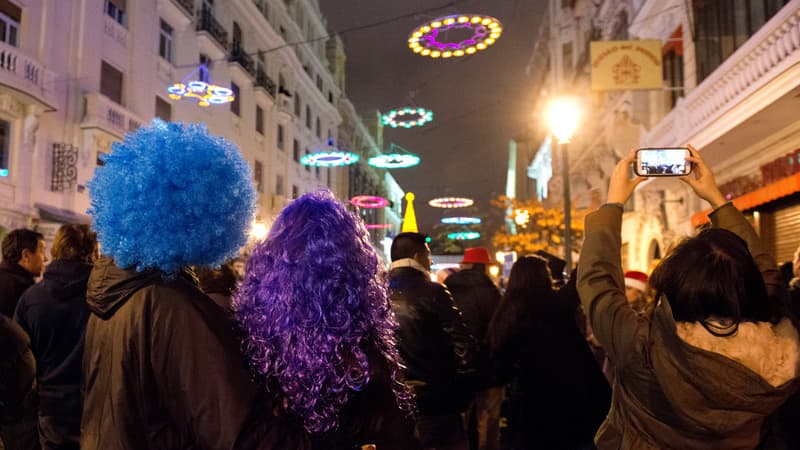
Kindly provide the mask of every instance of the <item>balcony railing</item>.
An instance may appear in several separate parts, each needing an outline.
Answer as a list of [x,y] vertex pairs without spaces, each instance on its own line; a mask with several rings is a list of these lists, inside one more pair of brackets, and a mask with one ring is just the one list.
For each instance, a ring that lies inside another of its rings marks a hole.
[[194,14],[194,1],[192,0],[171,0],[186,12],[189,16],[193,16]]
[[8,85],[20,91],[28,93],[53,107],[57,104],[52,88],[52,73],[46,70],[40,62],[26,54],[20,49],[0,41],[0,84]]
[[255,64],[253,58],[249,55],[238,45],[234,45],[233,49],[229,58],[229,61],[239,64],[247,73],[254,77],[256,76]]
[[127,132],[135,131],[142,125],[142,119],[137,116],[120,105],[114,102],[101,94],[95,93],[87,94],[85,100],[85,113],[81,126],[84,128],[101,128],[112,134],[122,137]]
[[229,49],[228,34],[220,23],[216,21],[215,17],[211,11],[204,9],[198,18],[196,26],[196,30],[206,32],[216,40],[226,51]]
[[264,89],[268,94],[274,98],[276,94],[277,88],[276,84],[274,82],[263,70],[259,70],[256,75],[256,80],[255,87]]

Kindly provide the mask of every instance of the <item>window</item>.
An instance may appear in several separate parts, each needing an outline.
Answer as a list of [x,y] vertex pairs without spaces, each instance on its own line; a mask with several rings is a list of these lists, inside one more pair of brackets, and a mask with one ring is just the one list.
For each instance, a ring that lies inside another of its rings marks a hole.
[[100,92],[111,100],[119,104],[122,104],[123,81],[123,73],[104,61],[101,61],[101,69]]
[[316,78],[316,85],[318,89],[322,92],[323,90],[323,83],[322,79],[320,75],[317,75]]
[[328,94],[328,100],[331,105],[334,101],[333,95],[332,91],[329,91]]
[[672,35],[662,50],[663,70],[663,76],[669,100],[669,107],[672,108],[676,105],[678,98],[683,96],[684,72],[683,48],[681,39],[682,35],[682,31],[680,26]]
[[257,192],[263,193],[263,165],[261,161],[255,160],[254,163],[254,168],[253,172],[254,176],[254,180],[256,187]]
[[0,120],[0,178],[7,177],[9,176],[9,157],[10,151],[9,147],[10,133],[10,123],[2,120]]
[[126,6],[126,0],[106,0],[105,5],[105,10],[106,14],[122,26],[126,26],[126,16],[125,12]]
[[15,47],[18,47],[19,43],[18,42],[19,30],[21,19],[21,9],[15,5],[6,0],[7,1],[0,1],[0,41]]
[[284,184],[284,180],[283,175],[279,174],[276,175],[275,194],[278,195],[284,195],[285,193]]
[[298,186],[294,185],[292,185],[292,199],[297,199],[299,196],[299,191]]
[[300,97],[299,92],[295,92],[294,101],[294,115],[299,118],[301,116],[302,112],[301,100]]
[[315,128],[316,132],[316,136],[320,139],[322,135],[321,130],[321,122],[319,117],[317,117],[316,120],[316,126]]
[[203,0],[202,3],[202,8],[204,11],[213,12],[214,4],[214,0]]
[[320,178],[320,168],[319,166],[315,166],[315,176],[318,181]]
[[331,172],[330,168],[327,168],[326,171],[327,183],[325,184],[329,187],[331,187]]
[[311,129],[312,117],[311,110],[309,105],[306,105],[305,118],[305,120],[306,128]]
[[568,79],[572,77],[573,63],[573,46],[572,42],[562,43],[562,72],[564,77]]
[[156,95],[155,102],[155,116],[165,121],[171,121],[171,104],[160,97]]
[[234,21],[233,23],[232,42],[232,50],[234,54],[242,51],[243,47],[242,36],[242,32],[241,28],[238,23]]
[[[305,170],[308,172],[310,172],[310,166],[306,165],[305,166]],[[310,152],[307,148],[305,151],[305,155],[309,155],[310,153]]]
[[255,124],[255,128],[258,133],[263,135],[264,125],[263,111],[261,107],[257,105],[256,104]]
[[284,135],[285,131],[284,130],[284,126],[279,124],[277,127],[277,140],[276,144],[279,150],[284,150],[285,137]]
[[300,161],[300,147],[299,143],[296,138],[293,141],[293,159],[294,161],[299,163]]
[[278,93],[281,94],[288,94],[288,91],[286,87],[286,82],[284,77],[283,74],[279,74]]
[[230,108],[231,112],[235,114],[236,116],[240,116],[240,97],[239,93],[240,93],[239,87],[235,83],[231,83],[231,88],[234,99],[230,104]]
[[168,61],[171,62],[173,61],[172,55],[173,33],[173,28],[167,23],[164,20],[160,20],[159,50],[159,56]]

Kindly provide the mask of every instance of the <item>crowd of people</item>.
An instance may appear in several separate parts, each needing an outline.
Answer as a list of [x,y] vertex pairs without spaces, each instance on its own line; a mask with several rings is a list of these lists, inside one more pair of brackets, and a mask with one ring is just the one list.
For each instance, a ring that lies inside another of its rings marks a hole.
[[255,198],[247,165],[235,147],[198,126],[155,122],[117,143],[91,182],[93,225],[63,225],[56,233],[47,261],[44,236],[32,230],[14,230],[3,239],[0,285],[0,450],[278,449],[366,449],[427,450],[796,448],[797,393],[800,341],[789,295],[800,296],[800,254],[794,259],[794,278],[784,276],[744,216],[720,194],[713,176],[696,150],[692,149],[693,175],[681,179],[712,206],[711,227],[675,246],[650,274],[621,269],[622,207],[642,178],[630,176],[635,153],[621,160],[611,178],[607,203],[586,217],[586,238],[576,270],[561,284],[563,263],[548,255],[523,255],[515,262],[502,292],[489,276],[490,254],[484,247],[466,249],[459,269],[434,282],[427,235],[415,232],[399,233],[392,242],[389,271],[385,270],[358,213],[326,191],[305,194],[283,209],[264,240],[255,244],[240,275],[231,264],[245,240]]

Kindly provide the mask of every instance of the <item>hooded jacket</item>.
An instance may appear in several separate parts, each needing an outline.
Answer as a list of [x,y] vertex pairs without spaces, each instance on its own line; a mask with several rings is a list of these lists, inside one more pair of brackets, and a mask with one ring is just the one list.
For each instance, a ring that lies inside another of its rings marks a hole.
[[18,301],[25,290],[35,284],[35,277],[18,264],[4,261],[0,265],[0,313],[9,318],[12,318]]
[[137,272],[132,269],[119,269],[109,257],[97,260],[89,279],[87,299],[91,312],[86,331],[83,366],[85,391],[81,430],[81,448],[85,450],[196,449],[270,449],[309,448],[309,443],[299,427],[280,414],[280,400],[263,395],[251,379],[240,353],[235,333],[224,312],[185,276],[169,277],[158,271]]
[[[787,319],[777,323],[741,323],[737,335],[730,337],[716,337],[707,332],[699,323],[675,323],[668,299],[662,298],[650,322],[638,318],[625,300],[623,276],[620,261],[622,210],[608,204],[587,216],[585,240],[578,269],[578,289],[595,334],[616,366],[611,410],[595,438],[598,449],[749,449],[770,447],[772,436],[768,418],[796,389],[799,350],[797,330]],[[710,216],[713,226],[730,230],[745,240],[762,273],[769,295],[785,295],[777,267],[742,214],[729,203],[713,211]]]
[[16,421],[22,413],[24,401],[33,390],[35,377],[35,362],[29,346],[29,338],[18,325],[4,315],[0,315],[0,424],[6,424]]
[[481,343],[485,340],[489,323],[500,301],[500,292],[489,277],[481,270],[465,269],[452,274],[445,280],[445,284],[452,295],[457,306],[461,312],[465,323],[470,333]]
[[15,320],[31,338],[31,349],[36,359],[40,415],[51,416],[80,416],[81,398],[80,388],[84,333],[90,310],[86,302],[86,285],[93,265],[80,261],[56,260],[48,265],[41,282],[28,289],[19,300],[15,314]]

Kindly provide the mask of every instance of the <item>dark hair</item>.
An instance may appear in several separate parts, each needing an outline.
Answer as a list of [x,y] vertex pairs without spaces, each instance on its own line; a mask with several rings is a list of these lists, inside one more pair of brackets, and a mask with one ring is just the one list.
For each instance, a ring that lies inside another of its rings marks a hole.
[[212,294],[231,295],[235,289],[238,278],[236,273],[232,266],[232,263],[228,262],[217,269],[206,267],[199,267],[195,268],[195,273],[198,279],[200,289],[207,294]]
[[[741,321],[765,321],[776,323],[785,315],[786,309],[779,299],[768,297],[766,287],[760,270],[749,251],[746,242],[734,233],[724,229],[712,228],[703,231],[695,237],[686,240],[677,245],[654,270],[650,278],[650,284],[656,291],[658,299],[662,294],[668,299],[675,320],[683,322],[701,322],[708,331],[719,336],[727,336],[735,333]],[[721,327],[708,321],[712,317],[733,321]]]
[[390,253],[392,262],[393,261],[406,258],[413,258],[415,254],[427,252],[425,246],[427,242],[428,236],[424,234],[415,232],[404,232],[397,235],[393,240]]
[[66,260],[89,261],[96,248],[97,242],[96,232],[91,231],[89,225],[83,224],[64,224],[57,231],[51,249],[51,254],[54,260]]
[[22,251],[25,249],[35,253],[38,249],[38,245],[39,241],[44,240],[44,236],[38,232],[26,229],[16,229],[7,234],[3,239],[2,244],[2,258],[4,262],[14,263],[18,263],[22,257]]
[[785,262],[778,267],[781,273],[782,280],[784,283],[784,285],[788,287],[791,281],[794,277],[794,271],[793,262],[789,261],[790,262]]
[[540,256],[531,255],[519,258],[512,267],[506,289],[506,297],[513,296],[521,292],[542,291],[553,291],[553,282],[550,270],[548,266],[548,261]]

